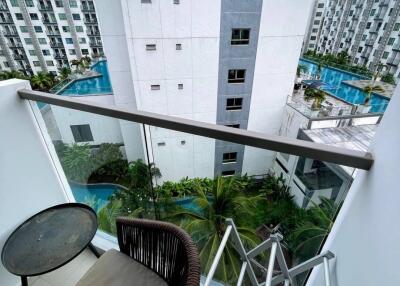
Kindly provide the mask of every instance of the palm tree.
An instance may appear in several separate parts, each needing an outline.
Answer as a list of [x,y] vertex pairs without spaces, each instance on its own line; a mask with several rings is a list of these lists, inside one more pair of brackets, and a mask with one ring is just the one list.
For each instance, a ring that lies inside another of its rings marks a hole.
[[[181,225],[187,232],[191,234],[198,246],[201,264],[204,272],[208,273],[218,248],[220,244],[226,228],[225,221],[228,217],[234,220],[241,239],[246,247],[255,247],[259,241],[254,229],[248,226],[251,219],[255,212],[255,207],[258,201],[263,199],[259,196],[245,196],[242,185],[236,177],[228,178],[223,178],[219,177],[213,181],[212,189],[210,193],[206,193],[203,189],[199,187],[195,196],[194,203],[201,209],[197,211],[182,210],[175,213],[171,218],[174,220],[181,219]],[[233,244],[230,241],[225,248],[215,275],[216,278],[228,283],[237,279],[240,270],[241,262]]]
[[363,91],[367,94],[364,100],[364,105],[367,106],[368,106],[371,98],[372,93],[375,92],[383,92],[385,91],[381,86],[377,85],[368,85],[363,88]]
[[322,101],[325,99],[326,95],[323,91],[317,88],[310,87],[306,89],[304,95],[304,99],[307,101],[313,100],[313,103],[311,107],[312,110],[318,110],[321,106]]
[[308,71],[308,67],[305,65],[299,64],[297,67],[296,73],[297,77],[300,77],[301,73],[307,73]]
[[68,67],[64,67],[59,70],[59,80],[62,81],[66,80],[70,75],[71,73],[71,69],[67,68]]
[[340,207],[334,203],[334,201],[326,198],[320,197],[321,203],[318,205],[314,204],[307,212],[306,218],[302,219],[297,225],[289,239],[289,243],[296,256],[301,258],[303,261],[315,255],[321,245],[322,241],[329,233],[333,225],[335,216]]
[[91,173],[90,157],[91,155],[90,146],[86,144],[82,145],[74,144],[65,149],[62,153],[60,160],[66,176],[69,180],[76,181],[82,183],[86,183]]
[[54,84],[54,82],[51,76],[47,73],[42,72],[38,72],[38,73],[30,78],[30,81],[33,89],[43,91],[47,91],[51,89],[51,88]]

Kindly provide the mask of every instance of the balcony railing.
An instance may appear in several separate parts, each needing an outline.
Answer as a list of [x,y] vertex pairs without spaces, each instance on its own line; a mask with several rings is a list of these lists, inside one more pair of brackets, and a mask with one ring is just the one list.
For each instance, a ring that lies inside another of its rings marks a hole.
[[9,42],[8,45],[9,47],[14,48],[23,48],[23,44],[20,42]]
[[53,11],[53,8],[50,2],[48,2],[50,3],[46,5],[42,5],[40,4],[38,5],[38,9],[41,11],[48,11],[46,12],[51,11]]
[[53,48],[62,48],[64,47],[62,42],[50,41],[50,46]]
[[[283,201],[298,211],[303,207],[325,210],[320,199],[322,197],[332,204],[332,213],[327,216],[333,220],[345,196],[342,192],[352,183],[351,175],[339,177],[331,170],[344,167],[340,165],[369,170],[373,162],[372,155],[366,152],[344,149],[297,139],[292,139],[169,116],[99,104],[70,97],[28,90],[21,90],[17,93],[23,99],[34,101],[31,105],[38,122],[42,122],[41,129],[55,162],[59,162],[69,183],[70,191],[77,201],[89,204],[99,213],[99,228],[112,234],[115,217],[111,213],[157,219],[170,219],[183,227],[192,235],[200,250],[204,241],[214,237],[215,230],[206,228],[191,229],[189,225],[215,225],[206,223],[212,219],[208,215],[221,200],[218,194],[227,194],[222,208],[230,207],[225,202],[232,201],[235,207],[232,215],[238,230],[243,226],[262,240],[272,232],[269,226],[279,224],[279,229],[288,233],[293,233],[290,225],[280,220],[289,217],[300,224],[300,220],[288,212],[271,220],[271,206],[281,210],[285,204],[279,204],[270,193],[269,187],[272,180],[286,189],[285,182],[286,177],[280,179],[268,171],[270,167],[269,160],[274,156],[272,151],[281,152],[276,155],[277,168],[288,168],[297,182],[289,188],[296,192],[296,205],[291,195]],[[316,253],[314,249],[303,256],[294,256],[289,267],[298,265]],[[213,255],[203,248],[203,259],[213,259]],[[289,245],[302,246],[300,240]],[[230,248],[233,256],[237,257],[234,248]],[[284,254],[291,255],[285,245]],[[218,150],[225,150],[221,157]],[[217,270],[215,278],[221,278]],[[259,201],[261,195],[267,199]],[[319,246],[322,240],[313,245]],[[197,202],[203,197],[201,205]],[[229,265],[228,272],[233,272]]]
[[92,18],[88,19],[89,18],[84,18],[84,23],[87,24],[97,24],[97,20],[96,18]]

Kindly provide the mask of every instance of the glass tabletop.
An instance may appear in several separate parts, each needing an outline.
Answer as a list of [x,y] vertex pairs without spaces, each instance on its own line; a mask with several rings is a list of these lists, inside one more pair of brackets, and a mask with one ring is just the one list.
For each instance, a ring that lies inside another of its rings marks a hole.
[[27,220],[16,229],[9,237],[4,246],[2,253],[2,261],[5,268],[10,272],[16,275],[23,276],[33,276],[43,274],[58,268],[70,261],[84,250],[92,240],[97,230],[97,217],[95,212],[89,207],[85,205],[77,203],[69,203],[55,206],[40,212]]

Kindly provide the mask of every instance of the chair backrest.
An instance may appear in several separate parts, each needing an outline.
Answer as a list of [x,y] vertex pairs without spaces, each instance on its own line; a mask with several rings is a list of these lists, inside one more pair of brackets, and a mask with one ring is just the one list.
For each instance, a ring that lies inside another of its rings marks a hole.
[[158,274],[171,286],[198,286],[200,282],[200,264],[197,249],[191,237],[184,231],[180,228],[170,223],[162,222],[158,221],[121,217],[116,220],[117,226],[117,232],[120,251],[146,266]]

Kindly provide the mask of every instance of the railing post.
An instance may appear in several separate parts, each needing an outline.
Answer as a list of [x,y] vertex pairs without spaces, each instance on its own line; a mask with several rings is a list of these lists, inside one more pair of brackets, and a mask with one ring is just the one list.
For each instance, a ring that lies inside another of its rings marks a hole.
[[232,226],[230,224],[226,229],[225,233],[223,237],[220,245],[217,252],[213,262],[210,268],[210,270],[205,281],[204,286],[209,286],[211,282],[218,265],[220,259],[226,244],[228,240],[230,234],[232,230]]
[[245,276],[247,266],[247,262],[243,262],[239,276],[237,283],[237,286],[241,286],[244,278],[244,274]]
[[266,282],[266,286],[271,286],[273,271],[275,260],[276,252],[278,244],[276,241],[272,242],[272,243],[270,255],[268,267],[267,271]]
[[324,269],[325,283],[326,286],[330,286],[330,276],[329,261],[327,257],[324,257],[323,260]]

